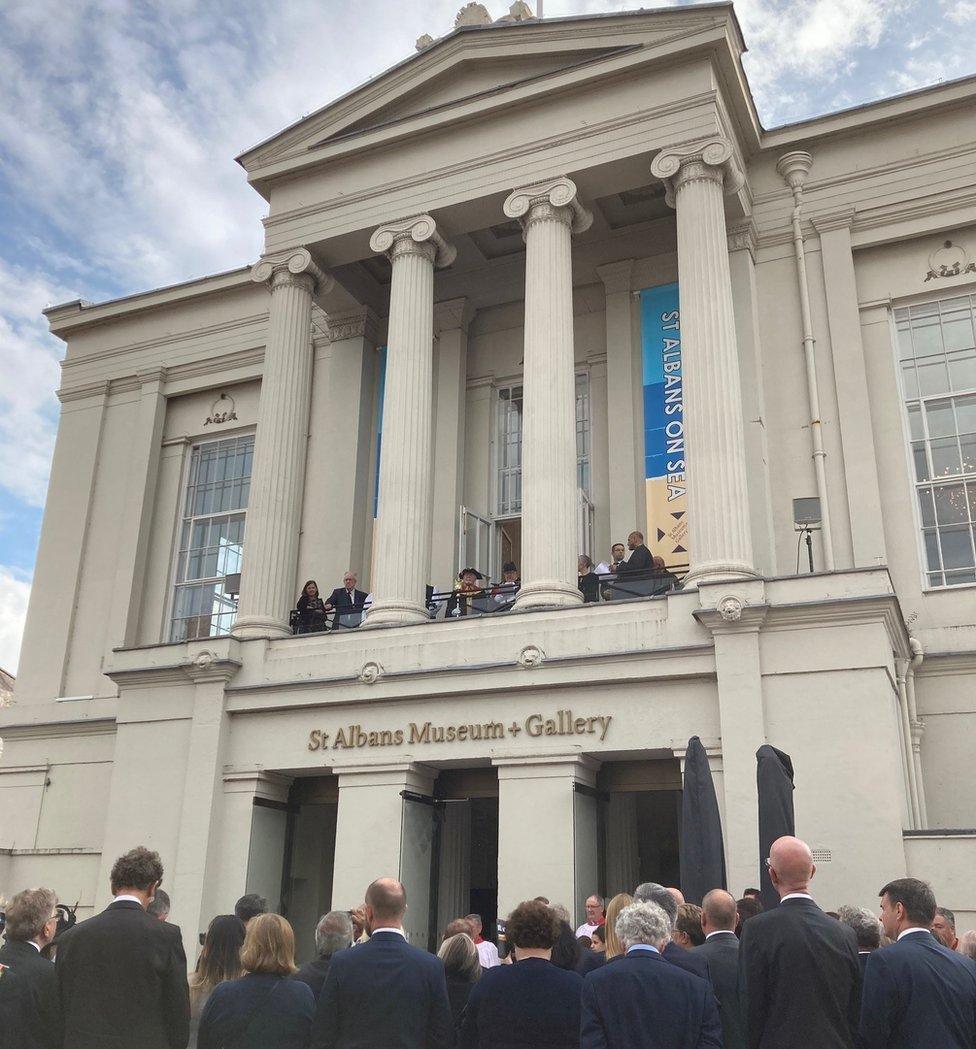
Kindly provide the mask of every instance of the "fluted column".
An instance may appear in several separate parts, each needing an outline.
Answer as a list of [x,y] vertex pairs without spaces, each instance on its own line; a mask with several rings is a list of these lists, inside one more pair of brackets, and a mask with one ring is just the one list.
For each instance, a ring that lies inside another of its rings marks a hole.
[[371,250],[387,254],[392,264],[378,510],[372,590],[374,600],[366,624],[370,626],[411,624],[426,621],[425,588],[429,580],[432,497],[433,278],[435,265],[448,265],[455,257],[455,249],[442,239],[431,216],[422,215],[379,227],[370,238]]
[[239,637],[282,636],[289,634],[288,615],[295,600],[295,575],[301,519],[301,507],[306,458],[312,364],[311,331],[312,294],[317,285],[324,291],[332,280],[319,269],[305,248],[283,255],[264,258],[253,267],[251,277],[257,283],[270,282],[271,299],[258,422],[247,512],[239,610],[233,632]]
[[504,203],[505,216],[520,219],[525,232],[526,264],[523,385],[522,504],[522,584],[514,607],[521,609],[567,607],[579,604],[582,598],[577,585],[578,529],[572,249],[572,234],[588,229],[593,215],[578,202],[576,185],[565,177],[515,190]]
[[652,174],[666,182],[668,203],[676,209],[678,253],[680,323],[684,388],[684,434],[687,464],[690,570],[685,585],[755,576],[751,542],[740,386],[723,195],[740,189],[742,176],[734,164],[730,142],[715,139],[692,146],[661,151],[651,165]]

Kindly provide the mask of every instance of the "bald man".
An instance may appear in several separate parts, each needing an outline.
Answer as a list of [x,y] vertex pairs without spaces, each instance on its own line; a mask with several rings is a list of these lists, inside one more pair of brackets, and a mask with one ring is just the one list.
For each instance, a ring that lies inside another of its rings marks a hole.
[[720,888],[707,893],[702,902],[702,928],[706,938],[705,943],[693,949],[691,953],[704,958],[708,966],[709,977],[720,1008],[724,1049],[745,1049],[747,1043],[739,1006],[737,985],[738,979],[739,942],[734,932],[737,916],[736,900],[728,893]]
[[311,1039],[311,1049],[374,1049],[379,1046],[395,1046],[401,1049],[448,1049],[453,1043],[453,1026],[443,963],[435,956],[408,943],[402,927],[407,905],[405,888],[394,878],[380,878],[368,887],[363,910],[369,941],[334,955],[318,1001]]
[[743,923],[740,948],[739,989],[749,1049],[855,1049],[860,1009],[860,969],[854,930],[823,913],[808,891],[815,871],[810,848],[800,839],[787,836],[774,841],[767,862],[771,881],[780,896],[780,905]]

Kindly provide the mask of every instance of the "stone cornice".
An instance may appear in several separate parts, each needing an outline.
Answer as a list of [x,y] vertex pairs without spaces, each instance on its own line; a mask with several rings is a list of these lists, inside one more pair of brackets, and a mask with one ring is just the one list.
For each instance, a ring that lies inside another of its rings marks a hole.
[[728,248],[730,252],[741,250],[749,251],[751,258],[755,263],[758,249],[758,237],[754,220],[750,219],[733,224],[727,228],[727,236]]
[[856,214],[856,209],[854,205],[847,205],[836,210],[815,215],[811,217],[812,224],[819,235],[838,229],[851,229],[854,225]]
[[596,271],[605,288],[606,295],[624,292],[630,292],[632,288],[632,280],[634,265],[634,259],[628,259],[595,267]]
[[334,343],[349,339],[364,338],[371,343],[376,344],[379,336],[379,321],[376,315],[369,307],[364,306],[359,308],[327,315],[327,325],[329,342]]
[[503,211],[507,217],[520,220],[524,228],[532,220],[535,209],[540,208],[566,209],[570,227],[573,233],[581,233],[589,228],[593,220],[592,212],[582,205],[579,199],[577,187],[568,177],[559,177],[515,189],[504,202]]

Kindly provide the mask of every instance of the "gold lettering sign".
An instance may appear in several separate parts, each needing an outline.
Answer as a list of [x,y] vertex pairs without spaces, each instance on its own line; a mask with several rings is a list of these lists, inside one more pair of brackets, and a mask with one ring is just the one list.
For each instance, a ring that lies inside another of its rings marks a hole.
[[339,750],[425,744],[448,744],[483,741],[498,741],[518,738],[523,732],[531,738],[560,736],[595,735],[603,743],[613,719],[613,715],[577,716],[572,711],[563,709],[552,715],[537,713],[530,714],[522,722],[514,721],[507,725],[497,721],[477,723],[435,724],[430,721],[412,722],[403,727],[379,730],[367,730],[358,724],[340,726],[334,732],[317,729],[310,730],[307,747],[309,751]]

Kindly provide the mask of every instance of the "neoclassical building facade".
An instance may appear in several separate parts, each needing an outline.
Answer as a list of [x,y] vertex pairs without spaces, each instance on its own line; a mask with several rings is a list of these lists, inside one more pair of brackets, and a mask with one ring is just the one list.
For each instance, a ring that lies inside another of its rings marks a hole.
[[[637,878],[676,881],[683,754],[692,735],[704,741],[719,796],[730,888],[736,894],[760,876],[755,751],[768,742],[793,758],[797,831],[816,849],[820,901],[872,905],[884,880],[907,874],[928,878],[964,928],[976,925],[976,553],[976,141],[972,119],[976,79],[952,82],[769,131],[760,126],[741,64],[743,43],[731,4],[718,5],[536,21],[523,3],[496,21],[469,4],[451,33],[237,158],[268,209],[262,258],[241,269],[101,304],[76,301],[46,310],[52,332],[65,342],[59,433],[14,703],[0,712],[0,893],[46,883],[86,914],[106,901],[111,861],[137,842],[159,849],[186,946],[245,891],[260,891],[293,920],[305,953],[319,912],[358,905],[371,878],[398,873],[409,889],[411,937],[425,944],[445,918],[476,909],[491,919],[537,893],[580,911],[589,892],[630,889]],[[681,590],[581,604],[576,557],[602,560],[635,529],[684,578]],[[372,601],[363,625],[294,636],[288,619],[306,579],[328,594],[350,569]],[[445,591],[468,564],[495,581],[514,559],[522,581],[513,607],[431,619],[426,588]]]

